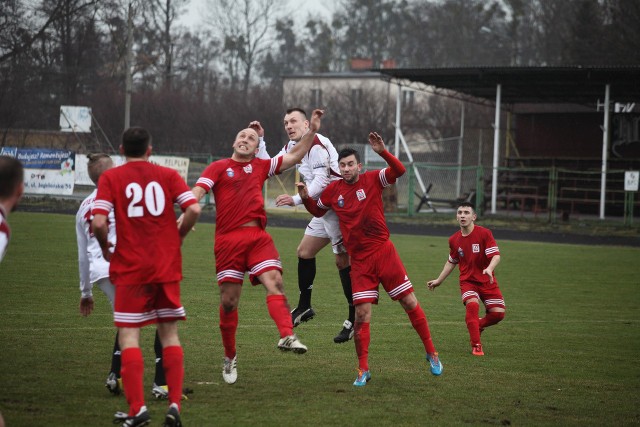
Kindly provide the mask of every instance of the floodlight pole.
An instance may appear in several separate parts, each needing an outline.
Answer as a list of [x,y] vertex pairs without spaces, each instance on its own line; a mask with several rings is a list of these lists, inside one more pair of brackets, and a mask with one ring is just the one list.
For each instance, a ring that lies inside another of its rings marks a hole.
[[395,136],[395,157],[399,159],[400,137],[401,115],[402,90],[402,86],[398,83],[396,110]]
[[125,61],[125,106],[124,129],[128,129],[130,125],[131,93],[132,95],[132,74],[131,70],[132,66],[132,48],[133,40],[132,17],[133,13],[132,6],[132,2],[129,2],[128,7],[127,30],[126,50]]
[[599,219],[605,219],[606,184],[607,172],[608,143],[610,114],[610,110],[609,106],[610,102],[610,84],[606,84],[605,89],[604,114],[604,121],[602,130],[603,134],[602,159],[601,185],[600,206],[600,212]]
[[499,157],[500,116],[501,112],[501,84],[497,84],[496,93],[495,119],[494,122],[494,143],[493,162],[492,183],[491,206],[491,213],[496,214],[497,196],[498,177]]
[[460,132],[460,136],[458,140],[458,157],[457,184],[456,197],[461,197],[462,175],[463,147],[464,133],[465,109],[465,104],[463,101],[461,104],[461,117]]

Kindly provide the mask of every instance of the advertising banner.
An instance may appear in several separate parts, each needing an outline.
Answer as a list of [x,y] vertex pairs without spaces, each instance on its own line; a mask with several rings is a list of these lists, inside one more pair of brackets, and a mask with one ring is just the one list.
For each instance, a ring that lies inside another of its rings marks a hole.
[[[155,164],[171,168],[177,171],[183,179],[187,182],[190,158],[151,155],[149,161]],[[85,154],[78,154],[76,159],[75,178],[75,184],[80,185],[93,185],[93,183],[88,176],[87,167],[88,160]],[[116,166],[121,166],[124,162],[124,157],[120,156],[111,156]]]
[[69,195],[73,193],[74,186],[75,152],[68,150],[42,149],[26,149],[11,147],[2,147],[0,154],[15,157],[23,163],[24,171],[25,193],[32,194]]

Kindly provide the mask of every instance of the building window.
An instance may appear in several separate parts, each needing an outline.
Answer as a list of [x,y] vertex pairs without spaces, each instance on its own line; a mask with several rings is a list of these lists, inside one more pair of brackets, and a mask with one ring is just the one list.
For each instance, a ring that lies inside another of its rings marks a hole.
[[414,98],[415,92],[411,90],[403,90],[402,93],[402,103],[403,107],[413,107],[414,103]]
[[311,89],[311,107],[315,109],[316,108],[321,108],[323,104],[322,103],[322,90],[320,89]]
[[352,107],[354,108],[359,107],[362,101],[362,97],[363,93],[362,94],[362,89],[352,89],[351,92],[351,99]]

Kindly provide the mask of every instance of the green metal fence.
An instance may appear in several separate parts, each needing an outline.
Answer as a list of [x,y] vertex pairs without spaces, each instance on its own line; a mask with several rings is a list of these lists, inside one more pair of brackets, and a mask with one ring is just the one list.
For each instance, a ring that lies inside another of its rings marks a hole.
[[[545,168],[513,168],[499,167],[496,194],[496,208],[500,214],[524,216],[545,217],[551,222],[599,215],[601,199],[601,171],[579,171],[555,167]],[[479,166],[460,167],[456,166],[438,166],[426,164],[413,164],[397,184],[399,210],[403,210],[410,216],[452,209],[461,201],[471,201],[480,214],[490,212],[492,200],[492,169]],[[624,170],[611,170],[606,173],[605,217],[624,218],[626,224],[631,224],[640,204],[640,200],[635,193],[624,191]],[[424,184],[424,189],[419,184],[418,174]]]

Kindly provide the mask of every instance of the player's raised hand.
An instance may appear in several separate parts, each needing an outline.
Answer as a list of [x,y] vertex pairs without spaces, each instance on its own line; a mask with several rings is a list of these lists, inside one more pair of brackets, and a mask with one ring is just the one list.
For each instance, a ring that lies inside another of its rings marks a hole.
[[248,127],[254,129],[258,134],[259,137],[264,137],[264,130],[259,121],[251,121]]
[[305,183],[303,182],[299,182],[295,184],[298,190],[298,193],[303,200],[306,200],[308,197],[308,191]]
[[373,150],[375,152],[379,154],[385,150],[385,145],[383,140],[381,136],[376,132],[370,132],[369,137],[369,143]]
[[310,130],[313,132],[318,132],[321,126],[321,119],[324,114],[324,110],[318,109],[314,109],[316,110],[313,110],[310,122]]

